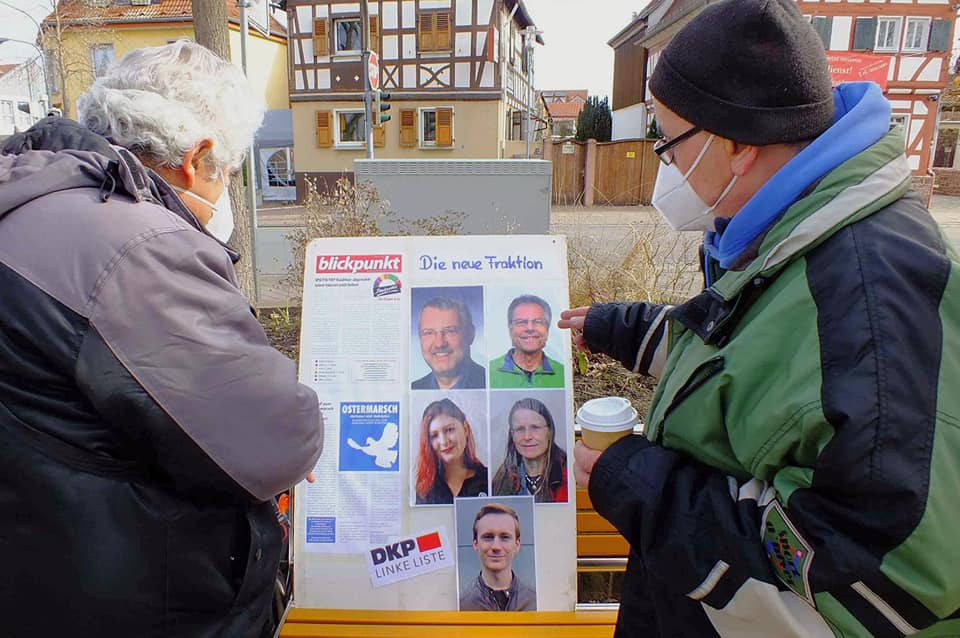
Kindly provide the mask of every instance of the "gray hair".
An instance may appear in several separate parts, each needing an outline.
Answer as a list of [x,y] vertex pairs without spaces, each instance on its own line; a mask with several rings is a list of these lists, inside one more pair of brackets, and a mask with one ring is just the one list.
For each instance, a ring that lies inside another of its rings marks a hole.
[[508,307],[508,326],[512,322],[514,312],[519,305],[536,305],[540,306],[544,313],[547,322],[550,323],[552,319],[552,315],[551,308],[548,302],[538,296],[530,294],[525,294],[514,299]]
[[79,120],[84,126],[157,166],[176,168],[180,166],[185,153],[205,138],[213,139],[210,168],[214,171],[239,167],[262,121],[266,106],[263,98],[255,94],[240,68],[222,59],[206,48],[188,40],[180,40],[167,45],[133,50],[108,69],[78,101]]

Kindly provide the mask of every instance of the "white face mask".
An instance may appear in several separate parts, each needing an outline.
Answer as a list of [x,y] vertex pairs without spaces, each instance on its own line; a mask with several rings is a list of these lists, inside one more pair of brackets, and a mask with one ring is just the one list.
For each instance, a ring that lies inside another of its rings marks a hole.
[[688,171],[683,175],[674,163],[659,166],[651,203],[657,209],[672,228],[677,231],[714,231],[715,227],[712,213],[737,182],[736,174],[731,180],[713,205],[707,205],[690,185],[688,180],[701,161],[714,138],[711,134]]
[[171,185],[174,190],[201,202],[211,208],[211,217],[205,226],[207,231],[221,242],[226,243],[230,238],[234,229],[234,221],[228,188],[225,187],[217,202],[212,202],[193,192],[177,186]]

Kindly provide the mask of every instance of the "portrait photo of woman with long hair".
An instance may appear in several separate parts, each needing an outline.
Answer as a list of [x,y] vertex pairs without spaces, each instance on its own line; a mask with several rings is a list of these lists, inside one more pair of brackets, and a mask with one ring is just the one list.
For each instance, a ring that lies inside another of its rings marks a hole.
[[488,492],[488,470],[478,457],[477,446],[473,430],[464,412],[450,399],[445,398],[431,402],[424,411],[421,420],[415,471],[416,475],[415,487],[417,504],[453,504],[454,497],[467,497],[486,496]]
[[508,430],[505,459],[494,475],[492,487],[494,495],[533,495],[535,503],[568,502],[568,489],[566,453],[556,443],[557,431],[554,419],[550,411],[542,401],[529,397],[518,399],[510,408],[507,423]]

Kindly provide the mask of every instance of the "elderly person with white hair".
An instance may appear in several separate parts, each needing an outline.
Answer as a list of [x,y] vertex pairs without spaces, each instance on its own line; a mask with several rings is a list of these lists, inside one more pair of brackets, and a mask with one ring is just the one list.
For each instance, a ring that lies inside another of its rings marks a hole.
[[321,452],[322,428],[316,394],[297,382],[295,365],[271,347],[238,287],[232,263],[238,257],[223,245],[230,223],[228,207],[219,205],[263,115],[263,101],[253,94],[240,71],[197,44],[184,41],[132,52],[111,68],[79,101],[79,123],[52,116],[6,142],[0,162],[0,551],[5,558],[0,610],[4,638],[67,635],[77,638],[98,636],[257,638],[269,631],[269,609],[283,541],[273,497],[307,477]]

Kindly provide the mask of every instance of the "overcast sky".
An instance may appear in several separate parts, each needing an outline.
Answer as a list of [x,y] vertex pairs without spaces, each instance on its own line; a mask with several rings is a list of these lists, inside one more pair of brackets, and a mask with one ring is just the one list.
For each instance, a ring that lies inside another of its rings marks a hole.
[[[639,12],[650,0],[594,0],[587,2],[580,0],[523,0],[535,22],[544,33],[545,46],[538,46],[535,51],[536,86],[540,89],[586,89],[593,95],[610,95],[612,88],[613,66],[613,50],[605,43],[630,22],[633,12]],[[51,0],[0,0],[0,38],[12,38],[34,41],[37,27],[26,17],[12,9],[10,5],[24,9],[39,21],[49,12]],[[31,46],[8,42],[0,45],[0,64],[23,60],[36,54],[36,50]],[[960,48],[960,28],[958,35],[954,56]]]
[[[34,17],[37,22],[41,21],[49,12],[51,0],[0,0],[0,38],[8,38],[35,42],[37,33],[37,27],[35,23],[18,11],[14,10],[11,6],[22,9]],[[0,45],[0,64],[6,64],[18,62],[37,55],[37,50],[30,45],[13,42],[6,42]]]
[[545,46],[535,48],[535,83],[538,89],[587,89],[591,95],[609,95],[612,91],[613,69],[613,50],[607,45],[608,41],[631,21],[633,12],[639,12],[650,0],[594,0],[587,2],[580,0],[524,0],[533,20],[544,33]]
[[[545,46],[535,49],[536,86],[542,89],[588,89],[591,94],[609,95],[612,89],[613,65],[613,51],[605,43],[631,21],[632,12],[643,8],[650,0],[594,0],[586,4],[581,0],[523,0],[538,27],[544,31]],[[48,14],[51,0],[0,0],[0,37],[14,38],[33,41],[36,35],[36,27],[29,19],[6,5],[12,5],[25,10],[39,21]],[[8,63],[25,59],[37,53],[33,47],[9,42],[0,45],[0,63]]]

